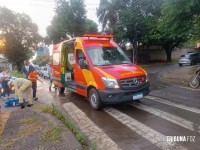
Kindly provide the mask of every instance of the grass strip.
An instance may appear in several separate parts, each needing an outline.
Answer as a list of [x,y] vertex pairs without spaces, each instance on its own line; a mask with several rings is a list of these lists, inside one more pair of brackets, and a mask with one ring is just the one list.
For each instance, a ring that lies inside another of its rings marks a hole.
[[32,118],[24,118],[19,120],[19,122],[23,124],[28,124],[26,125],[31,124],[37,121],[39,119],[35,117]]
[[75,136],[78,141],[82,144],[83,149],[88,150],[95,150],[96,146],[96,142],[92,142],[90,146],[87,143],[87,141],[84,135],[78,131],[78,130],[74,123],[66,118],[60,110],[53,104],[45,106],[37,105],[35,107],[46,113],[48,113],[54,116],[61,121],[62,121],[62,122],[66,127],[70,129]]
[[12,76],[19,78],[25,78],[25,75],[20,72],[16,71],[18,70],[14,70],[12,71],[11,72]]
[[60,127],[54,127],[56,126],[53,127],[48,129],[44,131],[44,136],[43,134],[42,140],[46,142],[50,142],[55,143],[61,140],[61,136],[62,128]]

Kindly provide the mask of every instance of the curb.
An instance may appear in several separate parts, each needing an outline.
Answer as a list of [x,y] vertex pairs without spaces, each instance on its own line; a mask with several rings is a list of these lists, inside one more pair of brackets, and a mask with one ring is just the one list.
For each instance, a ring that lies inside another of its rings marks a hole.
[[87,117],[86,114],[73,104],[74,103],[68,102],[70,103],[65,103],[63,106],[64,110],[67,112],[77,125],[79,125],[80,130],[85,134],[90,141],[92,141],[96,142],[96,150],[120,150],[119,146],[107,136],[104,132]]

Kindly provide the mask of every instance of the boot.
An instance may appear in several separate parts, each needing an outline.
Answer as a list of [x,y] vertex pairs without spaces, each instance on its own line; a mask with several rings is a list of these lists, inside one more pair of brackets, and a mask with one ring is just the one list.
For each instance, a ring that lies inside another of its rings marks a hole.
[[32,104],[27,104],[27,107],[32,107],[34,105]]
[[21,107],[21,109],[24,109],[25,107],[24,103],[22,103],[18,105],[22,106]]

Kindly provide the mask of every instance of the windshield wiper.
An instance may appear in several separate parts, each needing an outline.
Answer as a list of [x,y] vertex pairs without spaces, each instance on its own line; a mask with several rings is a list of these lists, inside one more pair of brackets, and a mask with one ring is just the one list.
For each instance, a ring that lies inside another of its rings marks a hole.
[[102,66],[107,66],[112,65],[114,64],[106,63],[101,65]]
[[123,62],[120,64],[130,64],[132,62]]

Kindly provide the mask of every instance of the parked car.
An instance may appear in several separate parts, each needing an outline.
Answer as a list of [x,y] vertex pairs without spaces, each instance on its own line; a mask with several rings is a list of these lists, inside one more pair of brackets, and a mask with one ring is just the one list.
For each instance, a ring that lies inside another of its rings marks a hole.
[[200,63],[200,53],[194,53],[196,52],[191,53],[191,52],[184,55],[181,55],[179,59],[179,65],[180,67],[184,65],[197,65],[195,64]]
[[41,67],[39,73],[39,75],[43,77],[44,78],[49,79],[49,76],[47,67]]

